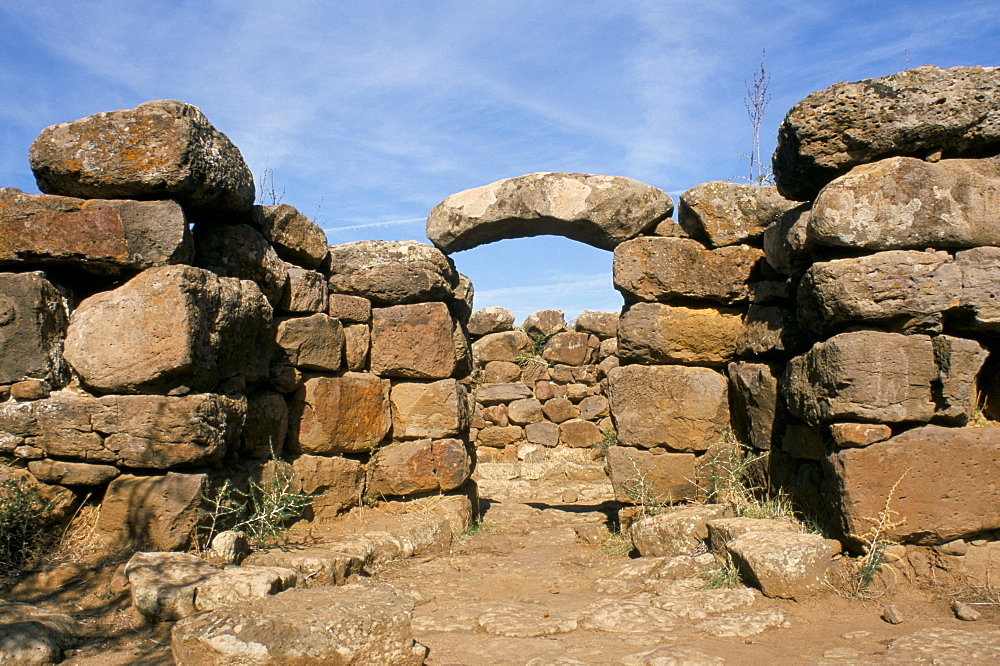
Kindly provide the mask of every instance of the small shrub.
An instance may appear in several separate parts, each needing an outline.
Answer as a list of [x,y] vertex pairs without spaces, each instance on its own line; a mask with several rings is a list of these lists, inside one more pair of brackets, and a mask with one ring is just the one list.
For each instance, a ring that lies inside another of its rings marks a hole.
[[217,533],[227,530],[237,530],[245,533],[250,544],[256,548],[264,547],[281,537],[290,521],[300,518],[314,499],[309,495],[292,491],[292,477],[277,465],[273,478],[261,483],[250,481],[248,490],[244,491],[236,487],[228,479],[202,498],[204,506],[201,530],[203,547],[207,547]]
[[630,537],[619,529],[610,531],[602,540],[600,549],[602,553],[610,557],[628,557],[635,548]]
[[710,569],[705,573],[704,578],[705,582],[702,588],[709,589],[715,589],[739,587],[745,586],[739,569],[727,552],[722,560],[714,567]]
[[476,535],[476,534],[492,532],[492,527],[488,524],[480,520],[474,520],[463,530],[454,534],[455,537],[460,539]]
[[48,532],[43,517],[49,507],[47,502],[40,496],[36,487],[22,478],[12,478],[0,482],[0,578],[15,577],[37,557]]
[[618,445],[617,434],[614,428],[610,428],[602,431],[602,439],[594,444],[593,447],[599,449],[603,457],[607,457],[608,452],[611,447]]
[[871,596],[869,590],[879,574],[887,564],[885,550],[895,542],[885,534],[891,530],[905,523],[905,518],[901,518],[898,512],[891,508],[894,496],[899,485],[910,470],[909,467],[896,481],[887,494],[885,505],[876,517],[864,518],[872,527],[861,537],[864,542],[864,554],[853,563],[852,572],[847,582],[848,592],[851,596],[860,597]]

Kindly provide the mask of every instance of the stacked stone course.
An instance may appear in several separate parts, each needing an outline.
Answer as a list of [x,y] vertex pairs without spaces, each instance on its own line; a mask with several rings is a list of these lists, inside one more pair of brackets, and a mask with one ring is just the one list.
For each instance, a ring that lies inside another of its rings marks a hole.
[[98,528],[109,547],[186,548],[191,542],[202,495],[213,482],[267,478],[279,465],[292,475],[295,490],[315,495],[311,517],[329,518],[367,499],[407,498],[434,492],[467,492],[473,461],[468,444],[468,408],[462,379],[470,370],[462,317],[471,307],[471,287],[439,250],[416,242],[366,242],[330,247],[322,230],[290,205],[254,206],[254,181],[237,148],[192,105],[160,100],[47,128],[31,148],[31,164],[43,194],[31,195],[10,188],[0,190],[0,266],[0,344],[3,350],[0,372],[0,446],[5,476],[24,478],[58,501],[60,517],[85,496],[103,497]]

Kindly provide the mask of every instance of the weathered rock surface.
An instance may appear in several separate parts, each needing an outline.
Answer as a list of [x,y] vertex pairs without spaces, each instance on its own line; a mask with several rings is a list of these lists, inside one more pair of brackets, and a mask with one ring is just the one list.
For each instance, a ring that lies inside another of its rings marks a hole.
[[345,343],[344,329],[339,321],[323,313],[317,313],[310,316],[284,319],[277,323],[275,340],[283,361],[304,370],[323,371],[335,371],[341,368],[342,360],[342,353]]
[[779,368],[775,365],[741,362],[729,364],[728,369],[734,425],[740,441],[749,443],[756,448],[762,450],[769,450],[772,445],[775,428],[779,415]]
[[589,333],[597,336],[601,341],[618,336],[619,312],[603,312],[588,310],[584,310],[577,318],[575,322],[575,328],[577,331]]
[[741,310],[734,308],[688,307],[655,303],[635,303],[623,314],[619,326],[618,355],[622,362],[650,364],[664,363],[694,364],[721,367],[735,355],[738,341],[744,332]]
[[809,223],[811,236],[820,244],[877,250],[941,248],[963,248],[988,245],[1000,245],[1000,234],[989,211],[1000,205],[1000,158],[971,160],[946,160],[934,163],[908,157],[895,157],[870,164],[860,165],[828,184],[815,199]]
[[933,338],[935,358],[939,371],[936,399],[938,408],[935,414],[935,421],[950,425],[964,426],[969,420],[976,406],[977,397],[977,388],[976,379],[988,356],[988,351],[977,341],[945,335],[940,335]]
[[320,272],[308,270],[286,263],[285,267],[288,275],[288,283],[277,306],[277,311],[295,313],[326,313],[328,309],[328,289],[327,280]]
[[66,368],[62,358],[63,342],[67,325],[67,316],[63,297],[41,272],[25,273],[0,273],[0,347],[4,351],[0,365],[0,383],[7,384],[33,377],[47,380],[51,385],[60,386],[65,382]]
[[826,574],[833,554],[822,535],[781,532],[766,532],[754,531],[745,533],[728,542],[726,548],[741,571],[768,597],[799,599],[815,594],[823,588]]
[[657,666],[661,664],[665,666],[682,664],[686,666],[717,666],[725,664],[725,660],[692,646],[671,644],[637,652],[623,657],[620,663],[629,666]]
[[536,311],[528,315],[522,324],[520,328],[531,336],[539,336],[548,338],[566,329],[565,315],[562,310],[554,309]]
[[75,265],[93,273],[114,275],[142,270],[153,266],[191,262],[194,250],[184,214],[179,205],[173,201],[87,200],[58,196],[26,194],[14,188],[0,188],[0,222],[4,229],[3,241],[0,245],[0,265]]
[[1000,660],[1000,630],[992,630],[972,632],[948,627],[933,627],[906,635],[891,642],[887,651],[885,663],[895,666],[901,666],[918,663],[988,663],[992,661]]
[[59,663],[63,659],[64,651],[75,643],[77,635],[81,633],[81,627],[71,616],[28,604],[0,601],[0,663],[22,666]]
[[693,238],[711,247],[719,247],[744,243],[760,247],[765,229],[776,222],[782,215],[798,204],[779,195],[775,187],[735,183],[727,181],[711,181],[691,188],[679,196],[678,223]]
[[697,241],[690,239],[643,237],[622,244],[615,251],[613,271],[615,287],[629,299],[648,301],[670,301],[678,299],[706,300],[726,304],[732,304],[744,301],[748,298],[748,285],[755,268],[764,255],[763,251],[744,245],[739,245],[709,250]]
[[467,326],[468,333],[472,336],[481,336],[493,333],[509,331],[513,328],[515,318],[512,312],[504,307],[494,306],[475,311],[470,316]]
[[927,422],[933,417],[936,407],[933,399],[932,384],[938,379],[939,371],[934,359],[934,346],[929,336],[919,335],[910,336],[872,331],[857,331],[837,335],[824,342],[818,343],[808,352],[789,361],[782,384],[789,411],[795,416],[813,424],[838,420],[851,420],[893,423],[902,422]]
[[157,622],[178,620],[200,611],[212,610],[278,593],[295,586],[298,576],[294,569],[252,566],[242,567],[236,566],[216,567],[191,554],[172,552],[138,552],[130,559],[125,568],[134,608],[149,620]]
[[307,269],[320,269],[329,252],[326,235],[321,228],[291,205],[284,204],[269,206],[258,206],[254,208],[254,220],[259,227],[265,239],[272,244],[279,257],[287,261]]
[[219,460],[228,448],[238,443],[246,412],[245,399],[209,394],[193,394],[185,396],[123,396],[111,395],[98,398],[77,395],[68,391],[60,391],[43,400],[22,403],[10,402],[0,404],[0,429],[5,435],[3,449],[26,445],[39,449],[47,456],[141,468],[166,469],[179,466],[210,463]]
[[810,254],[817,243],[810,235],[809,221],[811,214],[811,202],[792,209],[764,231],[763,244],[767,263],[779,273],[790,274],[810,261]]
[[562,445],[577,448],[589,448],[597,446],[603,440],[603,434],[597,424],[580,419],[575,418],[564,421],[559,424],[559,441]]
[[542,405],[540,401],[534,398],[526,398],[513,401],[508,405],[508,415],[509,421],[517,425],[526,425],[542,421],[544,417],[542,410]]
[[366,452],[382,441],[391,427],[389,396],[389,381],[366,373],[347,372],[338,377],[317,377],[307,380],[290,405],[288,444],[291,451],[325,455],[338,452]]
[[698,490],[695,484],[697,459],[692,453],[666,453],[655,455],[649,452],[625,447],[613,446],[608,448],[606,456],[606,467],[617,501],[638,504],[660,505],[695,499]]
[[453,321],[446,305],[442,303],[419,303],[373,309],[372,320],[370,362],[372,372],[381,376],[418,379],[442,379],[451,376],[456,367],[456,347],[453,335]]
[[720,555],[725,553],[727,544],[738,537],[751,532],[767,532],[796,533],[800,530],[792,520],[772,519],[760,519],[741,517],[735,518],[723,518],[712,520],[707,523],[710,548],[712,552]]
[[532,397],[532,392],[527,386],[521,383],[515,382],[513,383],[483,384],[476,389],[475,394],[476,401],[484,405],[492,405],[500,403],[504,403]]
[[886,527],[883,536],[904,542],[928,545],[941,544],[966,536],[1000,528],[1000,490],[995,481],[995,472],[1000,464],[1000,427],[958,428],[927,426],[907,431],[888,440],[865,447],[840,450],[827,458],[826,466],[833,479],[843,532],[857,546],[861,537],[871,529],[871,522],[888,503],[896,521],[906,519],[902,525]]
[[122,474],[109,484],[102,502],[99,519],[96,528],[110,550],[133,547],[164,551],[180,550],[189,547],[201,515],[200,507],[207,478],[205,474],[183,474],[169,472],[163,476],[137,476]]
[[414,241],[394,241],[368,240],[330,246],[330,292],[365,297],[377,305],[395,305],[427,301],[443,301],[451,297],[459,279],[452,262],[437,248]]
[[292,463],[295,492],[307,493],[313,497],[309,510],[314,518],[322,519],[332,517],[359,503],[362,493],[365,473],[363,467],[358,461],[346,458],[308,455],[300,455]]
[[330,293],[329,297],[327,315],[336,318],[345,324],[368,324],[371,320],[371,301],[364,297]]
[[50,460],[33,460],[28,463],[28,469],[36,478],[45,483],[56,484],[68,486],[98,486],[104,484],[120,475],[120,470],[115,466]]
[[[551,363],[577,366],[586,364],[592,361],[596,351],[596,347],[591,345],[591,338],[590,334],[579,332],[566,332],[555,333],[548,341],[542,353],[542,358]],[[596,336],[592,343],[597,344]]]
[[88,386],[102,392],[131,393],[145,392],[162,393],[181,387],[197,390],[209,390],[223,379],[238,374],[250,382],[267,376],[271,344],[271,307],[253,282],[218,277],[206,270],[183,265],[148,269],[122,286],[87,298],[74,311],[68,327],[64,356]]
[[467,400],[465,387],[452,378],[430,383],[400,382],[391,387],[390,397],[393,425],[393,436],[398,439],[415,438],[429,438],[438,439],[457,436],[468,427]]
[[241,437],[240,451],[245,456],[253,458],[276,458],[281,454],[287,434],[288,424],[288,406],[283,396],[273,391],[265,391],[247,396],[246,418]]
[[731,516],[733,511],[725,505],[702,505],[669,508],[656,515],[641,518],[630,526],[629,533],[636,548],[643,557],[689,555],[704,545],[708,538],[708,521]]
[[144,103],[133,109],[100,113],[71,122],[51,126],[43,130],[30,148],[30,161],[39,189],[44,193],[85,198],[134,199],[175,199],[189,206],[248,212],[256,195],[253,178],[239,151],[224,134],[216,130],[197,107],[174,100],[158,100]]
[[451,195],[432,210],[427,219],[427,236],[436,246],[449,253],[504,239],[548,235],[559,235],[603,249],[613,250],[617,245],[650,229],[673,211],[673,203],[669,196],[660,190],[628,178],[570,173],[534,173],[493,183]]
[[779,306],[765,306],[752,304],[747,308],[743,323],[743,330],[737,339],[736,346],[737,354],[743,356],[764,356],[782,352],[791,353],[800,352],[807,341],[800,331],[795,310]]
[[840,448],[859,448],[885,440],[892,436],[892,431],[889,426],[882,424],[836,423],[829,426],[831,436],[836,446]]
[[727,380],[719,372],[706,368],[675,366],[655,366],[627,365],[610,370],[608,389],[612,415],[617,428],[619,442],[627,446],[650,448],[661,445],[680,452],[703,451],[722,439],[722,432],[729,427],[729,414]]
[[401,496],[424,492],[452,490],[462,485],[468,478],[471,471],[471,461],[463,441],[455,439],[423,440],[396,442],[379,449],[369,470],[367,492],[378,495]]
[[195,226],[194,239],[196,250],[195,264],[220,276],[249,280],[256,283],[271,305],[275,307],[279,304],[287,288],[288,274],[286,266],[265,238],[256,230],[246,224],[222,224],[200,223]]
[[341,587],[292,590],[250,603],[195,615],[178,622],[172,632],[172,654],[177,663],[183,665],[225,665],[240,663],[284,664],[314,662],[328,664],[381,664],[387,666],[415,666],[423,662],[427,649],[413,640],[410,625],[413,604],[408,598],[389,587],[353,584]]
[[924,157],[937,153],[946,158],[994,155],[1000,152],[1000,111],[995,102],[1000,86],[1000,72],[997,68],[959,67],[946,70],[931,66],[923,66],[884,77],[852,83],[838,83],[825,90],[810,94],[789,111],[779,129],[777,146],[773,159],[774,174],[778,189],[787,199],[812,200],[822,187],[855,166],[898,155]]
[[472,343],[471,349],[473,357],[477,363],[483,364],[493,361],[503,361],[512,362],[519,357],[526,355],[533,349],[533,342],[524,331],[517,330],[487,334]]

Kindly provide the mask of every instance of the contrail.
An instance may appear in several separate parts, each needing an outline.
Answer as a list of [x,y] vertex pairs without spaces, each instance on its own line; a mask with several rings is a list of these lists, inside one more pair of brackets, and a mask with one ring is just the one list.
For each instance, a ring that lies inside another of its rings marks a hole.
[[380,222],[376,222],[345,226],[335,227],[324,227],[323,231],[337,231],[381,227],[408,224],[416,222],[423,222],[427,218],[409,218],[411,219],[393,220]]

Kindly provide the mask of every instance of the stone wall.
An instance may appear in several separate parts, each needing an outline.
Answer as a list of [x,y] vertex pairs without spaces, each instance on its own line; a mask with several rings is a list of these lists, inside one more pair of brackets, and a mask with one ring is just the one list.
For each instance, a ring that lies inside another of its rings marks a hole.
[[212,483],[264,478],[279,466],[294,478],[294,489],[315,496],[311,517],[328,518],[363,501],[466,490],[474,462],[468,446],[468,410],[463,379],[471,364],[462,325],[471,308],[471,286],[438,249],[414,242],[362,242],[330,247],[321,229],[290,205],[254,206],[254,181],[237,148],[193,106],[174,101],[157,101],[44,129],[29,154],[42,195],[0,188],[0,266],[0,399],[0,451],[3,477],[20,476],[60,502],[63,517],[84,496],[103,498],[98,528],[111,548],[130,545],[172,550],[189,546],[201,496]]

